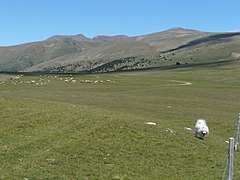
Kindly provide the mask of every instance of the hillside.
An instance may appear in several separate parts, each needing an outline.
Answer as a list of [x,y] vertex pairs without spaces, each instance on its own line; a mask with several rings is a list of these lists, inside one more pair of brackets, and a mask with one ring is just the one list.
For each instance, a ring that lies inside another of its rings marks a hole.
[[8,47],[0,47],[0,71],[20,71],[33,72],[37,71],[48,72],[79,72],[83,71],[90,72],[103,72],[125,70],[130,70],[175,65],[213,62],[225,60],[232,60],[239,57],[240,49],[240,33],[211,33],[179,28],[175,28],[160,32],[136,37],[129,37],[124,35],[112,36],[99,36],[92,38],[88,38],[81,34],[75,35],[56,35],[44,41],[25,44]]

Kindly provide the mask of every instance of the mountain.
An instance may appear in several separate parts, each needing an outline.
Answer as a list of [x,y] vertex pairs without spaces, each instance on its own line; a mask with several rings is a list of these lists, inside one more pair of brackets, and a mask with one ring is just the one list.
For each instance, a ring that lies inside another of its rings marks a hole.
[[131,39],[130,37],[123,35],[118,35],[116,36],[97,36],[92,39],[93,41],[98,42],[111,42],[118,41],[122,41],[126,40],[127,41]]
[[78,35],[56,35],[49,38],[48,40],[54,40],[55,38],[55,40],[67,38],[72,39],[76,41],[88,42],[93,40],[89,39],[91,38],[88,38],[81,34],[76,34]]
[[7,47],[0,47],[0,71],[51,72],[103,72],[125,70],[129,70],[158,67],[207,63],[238,59],[240,56],[240,32],[224,33],[218,33],[204,32],[188,29],[178,28],[174,28],[165,31],[134,37],[129,37],[124,35],[110,36],[99,36],[92,38],[88,38],[81,34],[75,35],[58,35],[51,37],[44,41],[30,43]]

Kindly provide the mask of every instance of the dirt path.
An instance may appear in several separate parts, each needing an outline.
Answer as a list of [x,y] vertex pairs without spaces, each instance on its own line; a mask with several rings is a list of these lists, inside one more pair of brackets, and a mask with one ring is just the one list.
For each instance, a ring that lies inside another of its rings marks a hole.
[[175,85],[192,85],[192,83],[187,81],[171,80],[169,81],[176,83]]

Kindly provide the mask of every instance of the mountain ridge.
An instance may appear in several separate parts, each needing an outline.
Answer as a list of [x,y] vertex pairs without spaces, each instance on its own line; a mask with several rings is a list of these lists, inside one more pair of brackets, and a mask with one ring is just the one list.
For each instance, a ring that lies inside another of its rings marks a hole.
[[134,36],[130,37],[125,35],[119,35],[109,36],[103,35],[89,38],[81,34],[71,35],[55,35],[43,41],[28,43],[14,46],[0,47],[0,71],[55,72],[59,72],[63,73],[70,72],[79,72],[83,71],[92,72],[105,72],[123,70],[131,70],[155,67],[169,65],[199,63],[211,62],[231,58],[233,53],[239,53],[240,33],[219,33],[203,32],[191,29],[177,28],[172,28],[164,31],[138,36]]

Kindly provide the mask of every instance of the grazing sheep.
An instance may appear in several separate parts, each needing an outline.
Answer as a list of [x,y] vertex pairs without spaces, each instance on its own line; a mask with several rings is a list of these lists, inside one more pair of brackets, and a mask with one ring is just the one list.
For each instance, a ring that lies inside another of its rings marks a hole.
[[145,122],[145,124],[152,125],[156,125],[156,123],[152,122]]
[[168,128],[167,127],[166,132],[175,133],[175,131],[171,130],[173,129]]
[[209,133],[209,129],[207,125],[205,120],[201,119],[198,119],[195,126],[195,136],[200,139],[204,139],[204,137],[206,137]]

